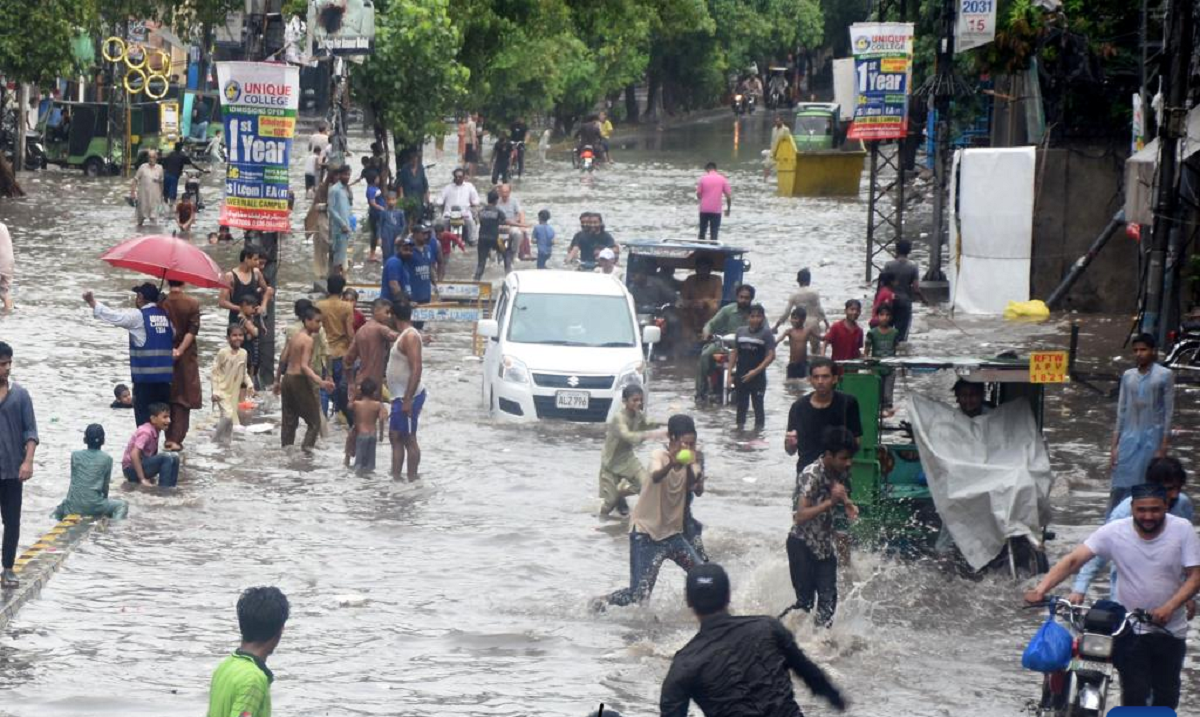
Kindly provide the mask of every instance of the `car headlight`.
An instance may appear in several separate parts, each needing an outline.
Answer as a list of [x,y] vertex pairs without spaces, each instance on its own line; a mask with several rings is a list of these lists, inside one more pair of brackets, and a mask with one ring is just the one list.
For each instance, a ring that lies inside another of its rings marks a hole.
[[1111,636],[1089,633],[1085,633],[1080,640],[1078,652],[1081,657],[1097,660],[1107,661],[1111,658],[1113,638]]
[[638,361],[625,366],[618,375],[614,388],[618,393],[624,389],[626,385],[643,385],[643,378],[644,362]]
[[517,358],[505,354],[502,358],[500,373],[501,379],[511,383],[523,385],[529,384],[529,373],[525,364]]

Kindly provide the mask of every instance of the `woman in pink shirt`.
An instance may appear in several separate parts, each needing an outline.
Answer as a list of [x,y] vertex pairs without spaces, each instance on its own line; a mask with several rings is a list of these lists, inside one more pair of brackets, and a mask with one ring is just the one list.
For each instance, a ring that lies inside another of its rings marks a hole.
[[706,165],[706,173],[698,180],[696,194],[699,200],[700,223],[699,240],[705,240],[706,228],[711,227],[711,241],[715,243],[718,239],[718,234],[721,221],[721,200],[723,195],[726,199],[725,216],[729,216],[732,198],[730,185],[726,177],[718,172],[716,163],[710,162]]

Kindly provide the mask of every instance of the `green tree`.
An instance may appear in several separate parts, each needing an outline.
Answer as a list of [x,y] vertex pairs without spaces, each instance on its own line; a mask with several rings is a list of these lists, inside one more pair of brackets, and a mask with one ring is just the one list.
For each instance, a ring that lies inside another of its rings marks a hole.
[[353,82],[383,126],[392,132],[396,147],[419,145],[427,135],[443,132],[442,122],[464,95],[470,72],[456,59],[461,48],[462,36],[450,18],[448,0],[390,0],[376,16],[375,53],[351,72]]
[[0,33],[0,72],[12,79],[42,85],[49,85],[59,76],[73,75],[72,39],[78,34],[77,28],[89,23],[91,6],[78,0],[40,0],[36,2],[20,2],[12,1],[0,3],[0,27],[10,28],[8,32]]

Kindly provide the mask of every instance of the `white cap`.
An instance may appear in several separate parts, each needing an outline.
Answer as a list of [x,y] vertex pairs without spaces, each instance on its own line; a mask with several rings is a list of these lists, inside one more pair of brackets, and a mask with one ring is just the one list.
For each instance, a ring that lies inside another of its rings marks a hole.
[[615,261],[616,257],[613,251],[609,248],[605,248],[598,253],[598,259],[602,259],[611,261]]

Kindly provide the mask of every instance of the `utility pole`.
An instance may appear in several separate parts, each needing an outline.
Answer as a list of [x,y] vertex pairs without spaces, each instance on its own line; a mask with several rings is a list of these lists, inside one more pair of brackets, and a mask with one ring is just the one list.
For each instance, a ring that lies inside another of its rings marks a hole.
[[926,285],[936,293],[947,282],[942,267],[942,252],[947,232],[946,221],[946,205],[950,156],[951,110],[951,101],[956,89],[954,74],[956,0],[942,0],[941,35],[936,56],[936,65],[929,98],[936,117],[935,137],[933,220],[929,243],[929,266],[922,280],[923,289]]
[[[247,17],[249,30],[246,60],[264,61],[283,50],[283,37],[282,0],[249,0],[255,12]],[[276,306],[277,302],[274,298],[264,309],[264,329],[260,354],[259,379],[262,385],[271,385],[274,381],[276,355],[275,348]],[[280,249],[280,236],[278,232],[260,232],[257,237],[247,232],[245,246],[255,245],[262,251],[266,259],[262,272],[269,286],[277,292],[278,265]]]
[[[905,202],[904,192],[906,177],[904,158],[904,139],[890,141],[868,141],[869,157],[869,187],[865,271],[865,282],[872,282],[877,256],[882,264],[890,258],[888,252],[896,241],[903,238]],[[904,23],[907,19],[907,0],[879,0],[875,9],[877,21],[882,22],[893,20]]]
[[[1171,278],[1178,260],[1182,219],[1178,182],[1178,149],[1186,129],[1189,67],[1193,53],[1193,34],[1194,6],[1192,0],[1170,0],[1167,21],[1168,40],[1166,46],[1173,50],[1163,55],[1167,70],[1161,74],[1164,104],[1158,125],[1159,154],[1156,197],[1141,331],[1155,335],[1161,346],[1165,341],[1167,330],[1177,310],[1177,286]],[[1167,267],[1169,251],[1172,266]]]

